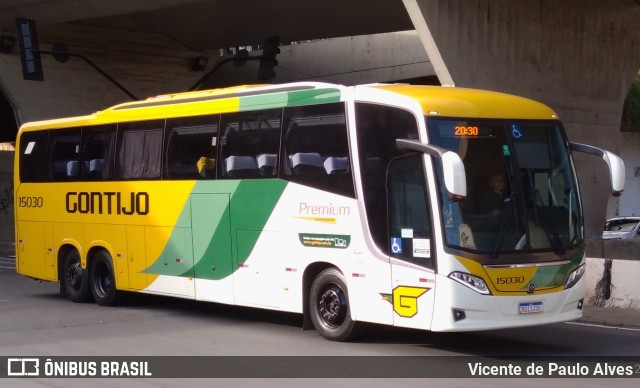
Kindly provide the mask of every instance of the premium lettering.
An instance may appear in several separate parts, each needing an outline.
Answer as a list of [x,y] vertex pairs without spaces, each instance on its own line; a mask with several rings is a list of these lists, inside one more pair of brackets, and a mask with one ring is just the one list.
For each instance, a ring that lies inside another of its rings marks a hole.
[[150,202],[148,192],[132,192],[128,193],[114,192],[68,192],[66,195],[66,211],[69,213],[94,214],[139,215],[148,215]]
[[346,206],[334,206],[331,202],[327,205],[317,205],[309,204],[305,202],[301,202],[299,205],[298,213],[305,215],[317,215],[328,216],[332,215],[337,216],[346,216],[350,215],[350,207]]

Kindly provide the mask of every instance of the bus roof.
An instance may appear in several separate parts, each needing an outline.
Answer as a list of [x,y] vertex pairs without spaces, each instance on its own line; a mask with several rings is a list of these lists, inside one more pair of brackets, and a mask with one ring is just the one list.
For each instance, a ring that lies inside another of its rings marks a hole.
[[144,100],[123,103],[89,115],[31,122],[23,125],[21,131],[89,125],[95,125],[119,122],[159,119],[175,117],[204,115],[214,113],[224,113],[276,108],[281,107],[307,105],[340,101],[345,86],[326,83],[312,82],[299,82],[295,83],[272,85],[245,85],[225,88],[161,95],[150,97]]
[[549,107],[536,101],[521,97],[497,92],[465,88],[432,86],[408,85],[375,85],[374,87],[407,96],[419,102],[425,115],[447,117],[487,118],[508,119],[558,119],[557,114]]
[[[340,101],[348,87],[334,84],[315,82],[298,82],[278,85],[247,85],[217,89],[154,96],[141,101],[122,103],[90,115],[31,122],[23,125],[20,131],[77,126],[96,125],[117,122],[148,120],[175,117],[204,115],[213,112],[217,113],[238,112],[292,106],[297,106]],[[545,105],[529,99],[501,93],[472,89],[432,86],[389,84],[355,86],[358,88],[374,88],[408,97],[418,101],[426,115],[446,117],[487,118],[549,119],[557,119],[555,112]]]

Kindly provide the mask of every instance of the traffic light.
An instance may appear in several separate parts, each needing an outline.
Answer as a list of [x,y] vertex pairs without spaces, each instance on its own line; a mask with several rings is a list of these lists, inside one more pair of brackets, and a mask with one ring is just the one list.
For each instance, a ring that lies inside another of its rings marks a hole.
[[278,62],[276,59],[276,55],[280,53],[279,43],[279,39],[278,35],[273,37],[268,37],[265,41],[263,47],[263,53],[260,60],[260,64],[258,72],[258,80],[263,81],[270,82],[275,76],[274,69]]
[[18,35],[23,75],[23,80],[30,80],[43,81],[44,79],[42,66],[39,48],[35,21],[31,19],[16,18],[16,23]]

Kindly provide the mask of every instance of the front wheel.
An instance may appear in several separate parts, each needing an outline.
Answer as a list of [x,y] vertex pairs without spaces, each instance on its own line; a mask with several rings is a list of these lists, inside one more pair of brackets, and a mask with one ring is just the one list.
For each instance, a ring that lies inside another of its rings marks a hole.
[[111,257],[106,251],[99,251],[93,258],[90,268],[90,288],[96,303],[102,306],[114,306],[121,302],[123,293],[116,289],[115,278]]
[[71,250],[64,259],[62,280],[64,290],[69,300],[76,303],[83,303],[88,301],[90,296],[89,287],[89,275],[87,270],[82,268],[80,261],[80,254],[75,250]]
[[334,268],[328,268],[320,273],[315,279],[312,284],[309,295],[309,310],[313,326],[324,338],[335,341],[346,341],[353,340],[360,332],[355,322],[351,317],[348,294],[345,280],[341,272]]

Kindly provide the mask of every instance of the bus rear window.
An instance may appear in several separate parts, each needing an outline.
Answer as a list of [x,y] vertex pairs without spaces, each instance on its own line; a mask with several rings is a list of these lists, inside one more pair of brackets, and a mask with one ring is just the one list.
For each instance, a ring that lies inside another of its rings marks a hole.
[[35,132],[29,132],[22,134],[20,141],[20,182],[45,182],[47,177],[47,168],[46,170],[47,154],[48,131],[39,131]]

